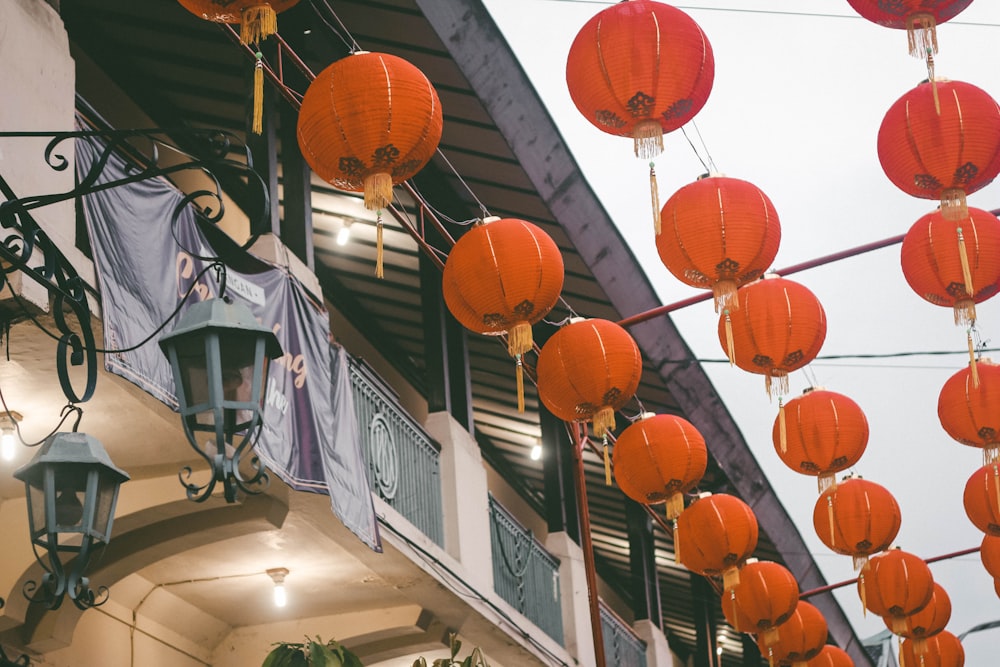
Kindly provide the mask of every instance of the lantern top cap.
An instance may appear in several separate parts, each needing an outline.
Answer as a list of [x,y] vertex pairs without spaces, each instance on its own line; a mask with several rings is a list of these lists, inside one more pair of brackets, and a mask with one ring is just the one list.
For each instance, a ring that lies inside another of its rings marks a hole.
[[281,346],[273,332],[258,322],[249,308],[239,302],[228,302],[222,298],[213,298],[193,304],[184,312],[173,331],[160,339],[159,345],[166,354],[168,346],[176,339],[189,336],[204,330],[245,331],[258,333],[265,338],[265,350],[268,357],[273,359],[283,354]]
[[804,388],[802,394],[805,395],[814,392],[823,391],[827,391],[826,387],[821,385],[815,385]]
[[652,418],[656,416],[656,412],[647,411],[643,411],[639,416],[637,421],[644,421]]
[[482,218],[480,222],[485,225],[501,220],[501,216],[487,216]]
[[58,432],[48,437],[32,460],[14,472],[14,477],[33,486],[41,486],[44,467],[53,464],[65,464],[84,465],[103,468],[113,476],[119,485],[130,479],[129,475],[113,463],[99,440],[89,434],[77,432]]

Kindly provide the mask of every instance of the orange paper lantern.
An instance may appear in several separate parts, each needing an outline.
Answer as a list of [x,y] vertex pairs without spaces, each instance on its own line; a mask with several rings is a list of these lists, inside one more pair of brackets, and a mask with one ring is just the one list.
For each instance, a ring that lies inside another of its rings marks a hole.
[[641,504],[667,503],[667,518],[674,519],[684,510],[683,494],[693,488],[705,474],[707,463],[707,450],[704,439],[695,427],[683,418],[671,415],[654,415],[648,413],[620,433],[614,448],[614,464],[615,478],[624,494]]
[[862,602],[869,611],[886,619],[895,634],[902,634],[906,627],[905,617],[920,611],[930,602],[934,591],[934,581],[929,567],[921,558],[897,548],[875,556],[869,560],[867,568],[861,573],[858,583],[859,592]]
[[762,633],[765,645],[772,645],[778,638],[777,627],[789,619],[799,602],[799,590],[797,581],[788,569],[777,563],[750,559],[740,570],[740,583],[721,596],[722,611],[727,621],[738,632],[755,634]]
[[592,421],[595,435],[600,438],[615,427],[615,412],[630,401],[638,387],[642,369],[642,361],[638,347],[630,335],[616,323],[601,319],[579,319],[563,327],[552,336],[540,351],[536,367],[538,394],[541,401],[554,415],[566,421]]
[[965,663],[965,654],[961,643],[955,635],[946,630],[919,643],[925,648],[923,653],[916,652],[918,641],[908,639],[902,642],[900,652],[900,664],[910,667],[963,667]]
[[965,489],[963,501],[968,517],[977,528],[987,534],[1000,537],[1000,462],[994,461],[982,467],[969,478]]
[[532,325],[542,319],[557,303],[563,286],[564,268],[561,253],[553,240],[537,226],[523,220],[490,218],[473,227],[458,240],[448,256],[443,272],[443,295],[449,311],[464,327],[483,335],[507,335],[508,351],[517,363],[518,410],[524,412],[522,356],[533,348]]
[[877,143],[879,158],[886,175],[899,188],[912,196],[928,199],[940,199],[943,214],[947,219],[961,220],[967,217],[966,195],[978,190],[992,181],[1000,170],[1000,107],[986,92],[970,84],[957,81],[938,80],[935,84],[923,83],[905,94],[890,107],[879,130]]
[[866,449],[869,433],[868,423],[863,411],[853,400],[841,394],[818,388],[808,390],[801,396],[791,400],[781,408],[772,428],[772,439],[776,450],[783,463],[796,472],[818,477],[821,492],[833,482],[835,474],[852,466],[858,461]]
[[773,645],[768,646],[762,637],[758,637],[758,645],[763,655],[768,657],[770,664],[792,665],[794,667],[805,667],[809,661],[819,655],[825,646],[828,634],[827,624],[821,612],[812,604],[800,600],[795,610],[786,622],[777,627],[779,637]]
[[859,569],[867,560],[868,556],[884,550],[889,547],[899,531],[901,519],[899,506],[892,494],[879,484],[860,478],[849,478],[823,492],[815,504],[813,516],[814,527],[819,538],[833,552],[853,556],[855,569]]
[[679,556],[679,561],[691,571],[706,576],[723,575],[725,589],[729,590],[740,582],[739,567],[756,549],[758,537],[758,524],[755,516],[749,506],[737,497],[726,494],[704,494],[682,512],[675,521],[674,534],[674,547]]
[[817,656],[813,658],[806,663],[807,667],[855,667],[854,661],[844,650],[832,645],[825,645]]
[[669,5],[649,0],[633,0],[615,4],[599,12],[580,29],[569,50],[566,73],[567,84],[574,103],[586,119],[599,129],[609,134],[634,138],[636,156],[646,160],[662,152],[662,135],[682,126],[703,107],[711,90],[714,77],[714,60],[711,47],[703,31],[687,14]]
[[936,25],[947,21],[953,18],[971,4],[972,0],[938,0],[931,2],[924,0],[896,0],[889,2],[882,0],[847,0],[850,5],[863,17],[884,27],[907,30],[910,55],[920,58],[927,58],[929,54],[936,54],[938,50],[936,34]]
[[980,552],[980,556],[983,564],[988,573],[995,579],[1000,579],[1000,536],[990,535],[986,535],[983,540]]
[[903,617],[902,621],[892,617],[883,617],[887,628],[903,637],[914,641],[914,649],[917,654],[923,654],[926,650],[926,639],[940,633],[947,625],[951,616],[952,608],[949,597],[944,589],[935,582],[930,601],[923,609],[907,616]]
[[760,277],[773,261],[778,249],[781,234],[778,216],[770,200],[759,188],[743,180],[721,176],[709,176],[682,187],[665,204],[660,215],[661,225],[656,237],[656,245],[661,259],[670,272],[681,281],[694,287],[712,289],[717,313],[735,298],[737,288]]
[[901,263],[904,276],[909,285],[920,297],[933,304],[953,308],[955,324],[968,325],[976,320],[975,305],[995,295],[1000,287],[1000,222],[991,212],[975,208],[968,208],[966,216],[960,220],[949,220],[940,212],[931,213],[920,218],[905,235],[901,249]]
[[738,302],[737,307],[727,310],[720,319],[718,329],[720,342],[732,363],[746,371],[764,375],[767,392],[771,395],[773,383],[777,382],[777,392],[783,394],[788,392],[788,374],[810,363],[820,351],[826,335],[825,313],[819,301],[810,290],[798,283],[775,276],[739,288],[736,298]]
[[977,362],[976,373],[978,384],[974,382],[971,367],[964,368],[950,377],[943,386],[938,398],[938,415],[942,426],[949,436],[962,444],[984,449],[984,464],[996,460],[1000,451],[1000,367],[984,359]]

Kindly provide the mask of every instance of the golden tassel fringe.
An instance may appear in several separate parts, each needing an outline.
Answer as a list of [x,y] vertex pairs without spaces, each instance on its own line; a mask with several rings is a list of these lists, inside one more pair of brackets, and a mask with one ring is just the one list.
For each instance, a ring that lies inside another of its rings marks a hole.
[[516,357],[527,353],[533,349],[533,337],[531,324],[528,322],[518,322],[509,329],[507,333],[508,352],[510,356]]
[[518,413],[524,413],[525,409],[524,387],[523,370],[523,365],[521,355],[517,355],[516,360],[516,377]]
[[891,619],[891,629],[894,634],[901,635],[907,631],[907,624],[906,617],[893,616]]
[[253,93],[252,132],[257,135],[261,135],[263,128],[263,108],[264,86],[264,76],[262,59],[262,54],[258,51],[256,54],[256,63],[254,72]]
[[724,310],[730,308],[735,309],[739,309],[739,300],[736,298],[738,286],[734,280],[722,279],[712,285],[715,309],[716,313],[720,312],[720,308]]
[[779,428],[779,441],[781,453],[783,454],[787,453],[787,433],[785,409],[782,398],[779,396],[779,412],[778,416]]
[[836,546],[834,511],[832,495],[828,497],[828,517],[830,532],[830,542],[831,546]]
[[376,227],[377,244],[375,276],[379,279],[384,278],[384,260],[383,237],[383,224],[380,211],[377,218]]
[[853,558],[853,567],[855,571],[866,570],[868,566],[868,555],[854,555]]
[[684,495],[681,493],[674,493],[666,499],[666,515],[669,520],[676,520],[684,510]]
[[740,582],[740,572],[739,568],[734,566],[723,571],[723,584],[724,590],[733,590]]
[[984,458],[983,459],[983,466],[987,465],[996,461],[1000,458],[1000,443],[989,443],[984,446],[983,451]]
[[960,226],[957,230],[957,234],[960,260],[962,269],[966,292],[970,298],[974,298],[975,294],[974,284],[972,278],[970,263],[962,229]]
[[241,19],[240,42],[245,45],[256,44],[277,32],[277,14],[271,6],[266,4],[262,4],[249,7],[243,9]]
[[727,351],[727,355],[730,362],[731,366],[735,366],[735,354],[734,341],[731,318],[728,310],[724,310]]
[[1000,464],[994,463],[993,466],[993,475],[995,497],[994,499],[996,503],[997,516],[1000,517]]
[[970,326],[975,323],[977,316],[975,302],[970,298],[963,298],[956,302],[953,307],[954,322],[956,326]]
[[391,203],[393,194],[392,189],[393,185],[390,173],[380,173],[366,175],[363,182],[364,200],[364,207],[369,210],[377,210],[385,208]]
[[659,122],[655,120],[646,120],[637,124],[633,130],[634,147],[635,157],[642,159],[651,159],[663,152],[663,129]]
[[969,361],[971,377],[973,388],[978,388],[980,384],[973,340],[971,330],[971,328],[967,333],[967,340],[969,355]]
[[960,188],[950,188],[943,191],[941,197],[941,212],[944,219],[951,221],[961,221],[968,218],[968,211],[965,190]]
[[650,170],[649,177],[650,181],[651,201],[655,236],[661,235],[661,209],[659,197],[657,179],[656,177],[654,163],[650,161]]
[[820,494],[837,485],[835,473],[825,473],[817,476],[818,490]]
[[680,549],[681,542],[680,541],[680,532],[678,528],[678,522],[676,518],[673,521],[673,530],[672,535],[674,555],[674,560],[675,564],[682,564]]
[[609,450],[606,438],[603,445],[603,459],[605,474],[605,480],[606,486],[612,486],[612,479],[611,462],[609,454]]
[[773,369],[765,375],[765,387],[769,400],[776,393],[780,395],[789,393],[790,389],[790,380],[787,372],[783,370]]
[[780,637],[779,629],[776,627],[772,627],[762,632],[762,640],[765,647],[772,647],[779,641]]
[[612,431],[615,427],[615,409],[609,406],[604,406],[595,413],[592,420],[595,436],[603,438],[608,431]]
[[910,55],[916,58],[924,59],[931,55],[938,53],[938,44],[936,32],[936,22],[934,16],[928,13],[918,13],[907,17],[906,24],[909,51]]
[[[867,602],[866,587],[864,573],[862,572],[859,576],[858,583],[859,581],[859,594],[862,605],[863,617],[867,618]],[[866,565],[867,567],[867,560]]]

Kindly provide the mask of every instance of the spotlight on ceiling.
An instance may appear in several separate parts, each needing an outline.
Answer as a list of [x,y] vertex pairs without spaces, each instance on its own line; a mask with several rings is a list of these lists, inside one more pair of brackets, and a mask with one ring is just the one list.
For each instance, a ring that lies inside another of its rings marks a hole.
[[343,220],[336,237],[336,242],[338,246],[344,246],[349,242],[351,234],[351,222],[347,220]]
[[530,452],[530,456],[531,460],[536,461],[540,460],[542,455],[542,447],[541,442],[537,442],[532,448]]
[[273,597],[275,606],[281,608],[287,606],[287,592],[285,588],[284,580],[290,571],[286,568],[273,568],[266,570],[266,574],[271,577],[274,583]]
[[15,458],[17,441],[16,428],[16,424],[24,418],[17,412],[9,411],[0,415],[0,448],[0,459],[7,461],[11,461]]

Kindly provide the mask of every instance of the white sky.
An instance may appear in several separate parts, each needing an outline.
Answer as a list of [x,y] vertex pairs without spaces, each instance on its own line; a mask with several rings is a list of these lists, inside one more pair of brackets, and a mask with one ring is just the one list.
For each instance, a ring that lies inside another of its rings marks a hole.
[[[782,224],[782,241],[774,269],[903,233],[936,204],[908,196],[894,187],[880,169],[875,146],[878,128],[888,106],[927,76],[923,63],[908,56],[905,32],[882,28],[857,16],[845,0],[685,0],[676,4],[699,23],[713,46],[717,71],[712,95],[695,121],[719,171],[758,185],[774,202]],[[866,413],[872,430],[867,451],[855,471],[889,488],[900,504],[904,520],[896,544],[925,558],[980,545],[982,534],[967,520],[961,500],[966,480],[981,464],[981,452],[952,441],[941,428],[935,411],[941,386],[967,359],[959,356],[816,362],[809,367],[816,383],[854,398]],[[610,3],[581,0],[485,0],[564,136],[583,171],[667,304],[697,293],[674,278],[661,264],[652,239],[646,162],[633,158],[631,140],[605,135],[586,122],[573,105],[565,84],[566,52],[582,24]],[[828,333],[821,355],[965,349],[965,331],[954,326],[950,310],[934,306],[917,297],[906,284],[899,267],[899,246],[789,276],[814,291],[827,311]],[[815,536],[811,516],[817,493],[814,479],[793,473],[778,460],[769,436],[777,408],[765,395],[763,378],[721,363],[705,367],[829,582],[855,577],[850,558],[830,553]],[[939,30],[938,75],[973,83],[1000,100],[1000,71],[995,50],[1000,42],[1000,1],[979,0]],[[948,629],[957,635],[980,623],[1000,619],[1000,602],[977,554],[932,565],[932,573],[952,598],[953,612]],[[655,160],[662,200],[705,171],[679,131],[666,136],[666,152]],[[712,304],[706,302],[675,313],[672,317],[698,358],[722,359]],[[969,667],[995,666],[1000,629],[970,635],[964,642]],[[836,595],[862,639],[885,629],[878,617],[863,617],[856,589],[848,586]],[[981,338],[1000,348],[1000,299],[978,306]],[[969,197],[970,205],[988,210],[1000,208],[1000,184],[996,183]],[[801,370],[791,375],[792,397],[812,384]]]

